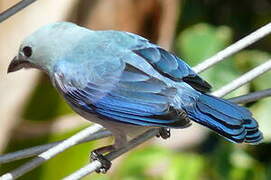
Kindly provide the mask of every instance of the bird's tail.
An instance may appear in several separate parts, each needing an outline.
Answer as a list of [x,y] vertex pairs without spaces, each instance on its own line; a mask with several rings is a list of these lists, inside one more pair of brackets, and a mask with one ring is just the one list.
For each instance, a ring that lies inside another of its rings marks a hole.
[[261,132],[258,128],[258,124],[252,116],[251,112],[245,108],[237,105],[228,101],[206,94],[201,94],[196,104],[192,107],[186,109],[189,117],[194,121],[210,128],[219,134],[225,137],[229,140],[236,143],[241,143],[243,142],[253,144],[257,144],[264,138]]

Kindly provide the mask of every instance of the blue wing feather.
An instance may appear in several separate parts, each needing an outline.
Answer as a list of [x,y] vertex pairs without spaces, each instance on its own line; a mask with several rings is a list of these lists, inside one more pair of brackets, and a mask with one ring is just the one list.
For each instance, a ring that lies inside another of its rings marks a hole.
[[136,54],[143,58],[151,64],[155,70],[159,71],[158,72],[166,77],[175,81],[183,81],[187,83],[195,89],[202,92],[206,92],[210,91],[211,87],[207,82],[202,79],[183,61],[176,56],[168,52],[161,48],[154,45],[151,47],[144,47],[144,46],[138,49],[133,50]]
[[[74,106],[88,112],[97,114],[103,118],[108,118],[109,120],[145,126],[168,127],[186,127],[190,125],[190,121],[187,119],[180,120],[179,112],[173,108],[170,107],[169,99],[173,94],[177,94],[175,88],[169,87],[163,82],[151,77],[137,69],[127,64],[125,69],[118,81],[110,91],[105,91],[102,86],[88,82],[84,88],[76,87],[75,84],[67,82],[56,75],[55,78],[58,86],[64,93],[65,98]],[[72,81],[77,77],[72,77],[70,81]],[[126,79],[121,77],[126,76]]]

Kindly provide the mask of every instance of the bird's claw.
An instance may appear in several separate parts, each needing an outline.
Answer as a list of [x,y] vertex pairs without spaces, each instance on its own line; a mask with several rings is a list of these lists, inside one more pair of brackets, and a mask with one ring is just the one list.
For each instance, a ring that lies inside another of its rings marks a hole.
[[171,135],[170,130],[169,128],[160,128],[159,131],[159,135],[158,133],[157,137],[160,137],[164,139],[168,139],[170,136]]
[[105,174],[110,168],[111,166],[111,162],[107,159],[101,154],[95,150],[91,152],[91,157],[90,157],[92,161],[95,161],[96,160],[100,162],[101,163],[101,167],[100,168],[95,170],[97,173],[101,173]]

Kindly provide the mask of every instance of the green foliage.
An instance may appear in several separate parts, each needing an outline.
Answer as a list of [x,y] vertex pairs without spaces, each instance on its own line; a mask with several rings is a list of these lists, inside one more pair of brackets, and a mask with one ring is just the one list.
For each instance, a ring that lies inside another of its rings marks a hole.
[[195,65],[213,55],[220,50],[221,50],[225,47],[231,42],[232,36],[232,32],[230,28],[225,26],[216,27],[205,23],[201,23],[192,26],[182,31],[178,37],[177,40],[176,46],[178,54],[182,57],[187,61],[188,61],[191,66]]
[[185,180],[196,179],[200,179],[203,175],[204,165],[204,161],[205,161],[204,157],[194,153],[174,153],[172,156],[170,165],[165,174],[164,177],[165,180],[177,180],[181,179]]
[[148,170],[153,169],[153,167],[157,167],[157,168],[162,170],[163,171],[160,167],[161,165],[163,168],[163,164],[160,163],[162,163],[166,164],[168,162],[169,158],[169,154],[168,150],[157,147],[147,147],[145,149],[133,152],[129,154],[129,155],[123,162],[119,167],[119,171],[117,175],[116,179],[122,178],[127,179],[147,179],[151,177],[152,175],[147,173]]
[[271,140],[271,134],[270,127],[271,129],[270,116],[271,98],[267,98],[260,101],[253,105],[251,109],[252,109],[254,116],[258,121],[259,123],[260,129],[263,131],[264,135],[264,141],[266,142],[270,142]]

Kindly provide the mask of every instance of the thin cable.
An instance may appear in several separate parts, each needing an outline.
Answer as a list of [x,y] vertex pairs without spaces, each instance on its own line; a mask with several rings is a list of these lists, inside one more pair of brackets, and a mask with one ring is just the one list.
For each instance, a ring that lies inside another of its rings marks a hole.
[[[112,152],[105,156],[109,161],[113,160],[121,155],[125,153],[153,137],[159,133],[158,129],[157,128],[155,129],[151,129],[140,135],[132,140],[124,147]],[[95,171],[96,169],[101,167],[101,164],[98,160],[94,161],[85,166],[74,173],[64,178],[64,180],[76,180],[80,179],[85,176]]]
[[103,129],[103,127],[102,126],[98,124],[94,124],[94,125],[84,129],[76,134],[67,139],[46,151],[40,154],[35,158],[26,163],[18,168],[8,173],[7,173],[0,177],[0,180],[8,180],[15,179],[30,171],[44,162],[67,149],[77,144],[83,139]]
[[234,80],[228,84],[224,86],[218,90],[212,93],[212,95],[221,97],[222,96],[229,93],[238,88],[251,81],[257,77],[263,74],[271,69],[271,60],[269,60],[264,63],[251,70],[238,78]]
[[[39,154],[57,145],[58,144],[63,142],[64,140],[56,142],[55,142],[29,148],[18,151],[5,154],[0,156],[0,164],[6,163],[22,159],[31,157]],[[102,130],[78,142],[78,144],[95,140],[111,136],[111,132],[107,130]]]
[[240,40],[224,49],[213,56],[207,59],[193,68],[194,71],[198,73],[202,72],[203,71],[217,63],[234,54],[238,52],[243,49],[252,44],[271,33],[271,23],[269,23],[264,26],[258,29],[252,33],[246,36]]
[[37,0],[23,0],[21,1],[5,11],[1,13],[0,14],[0,23],[7,19],[11,16],[17,13],[18,12],[31,4]]
[[265,89],[267,90],[256,91],[258,92],[249,93],[249,94],[236,97],[228,99],[228,100],[238,104],[243,104],[253,102],[258,100],[264,98],[271,96],[271,89]]

